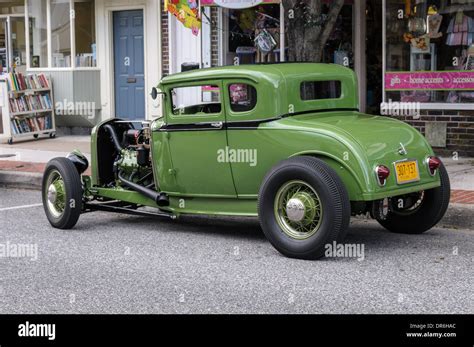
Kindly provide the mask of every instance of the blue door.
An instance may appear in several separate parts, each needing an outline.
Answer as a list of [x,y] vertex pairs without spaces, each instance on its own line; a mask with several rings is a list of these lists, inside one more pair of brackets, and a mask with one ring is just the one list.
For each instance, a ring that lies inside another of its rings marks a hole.
[[115,116],[119,118],[130,119],[145,119],[144,66],[144,44],[143,21],[143,10],[132,10],[130,11],[118,11],[113,13],[114,51],[114,69],[115,91]]

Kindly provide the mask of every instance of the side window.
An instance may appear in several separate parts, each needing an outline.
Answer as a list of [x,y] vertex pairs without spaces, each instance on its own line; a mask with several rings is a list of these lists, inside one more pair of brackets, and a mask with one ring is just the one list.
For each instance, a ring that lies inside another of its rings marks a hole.
[[302,100],[306,101],[310,100],[331,99],[337,99],[341,97],[341,82],[337,80],[331,80],[329,81],[310,81],[302,82],[300,86],[300,96]]
[[200,85],[202,86],[179,87],[171,90],[172,108],[173,115],[187,115],[210,114],[221,113],[221,99],[219,86],[215,85]]
[[257,100],[257,93],[256,89],[252,86],[247,84],[241,83],[229,84],[229,91],[230,107],[233,112],[244,112],[252,110],[256,106]]

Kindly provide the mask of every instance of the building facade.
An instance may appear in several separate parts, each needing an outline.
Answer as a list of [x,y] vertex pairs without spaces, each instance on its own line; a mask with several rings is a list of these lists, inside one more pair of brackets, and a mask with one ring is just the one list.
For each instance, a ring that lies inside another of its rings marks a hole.
[[[58,126],[89,127],[109,117],[152,119],[162,114],[160,102],[151,99],[149,92],[163,76],[191,68],[202,68],[233,64],[245,64],[286,61],[289,53],[288,35],[285,31],[285,22],[290,20],[280,0],[193,0],[184,3],[198,13],[201,23],[199,28],[190,28],[173,6],[178,6],[183,0],[30,0],[0,2],[0,61],[4,72],[14,67],[17,71],[46,73],[52,78]],[[383,113],[410,123],[422,132],[440,154],[474,155],[474,0],[346,0],[333,31],[324,48],[323,62],[343,64],[355,70],[359,78],[360,106],[362,111],[376,114]],[[331,1],[322,1],[326,13]]]

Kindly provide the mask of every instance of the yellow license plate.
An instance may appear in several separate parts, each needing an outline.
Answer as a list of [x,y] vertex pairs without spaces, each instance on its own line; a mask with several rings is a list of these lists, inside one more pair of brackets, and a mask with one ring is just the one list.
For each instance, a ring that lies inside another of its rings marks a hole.
[[397,182],[398,184],[402,184],[417,181],[419,180],[419,174],[418,165],[416,160],[412,161],[408,161],[400,162],[395,163],[396,176]]

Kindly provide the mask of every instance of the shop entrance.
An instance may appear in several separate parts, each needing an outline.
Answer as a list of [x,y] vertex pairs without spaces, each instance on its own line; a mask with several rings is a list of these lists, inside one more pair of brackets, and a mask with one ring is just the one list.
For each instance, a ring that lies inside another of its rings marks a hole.
[[143,10],[131,10],[129,11],[118,11],[113,13],[114,53],[115,106],[115,116],[119,118],[130,119],[145,119],[144,64],[144,44],[143,21]]

